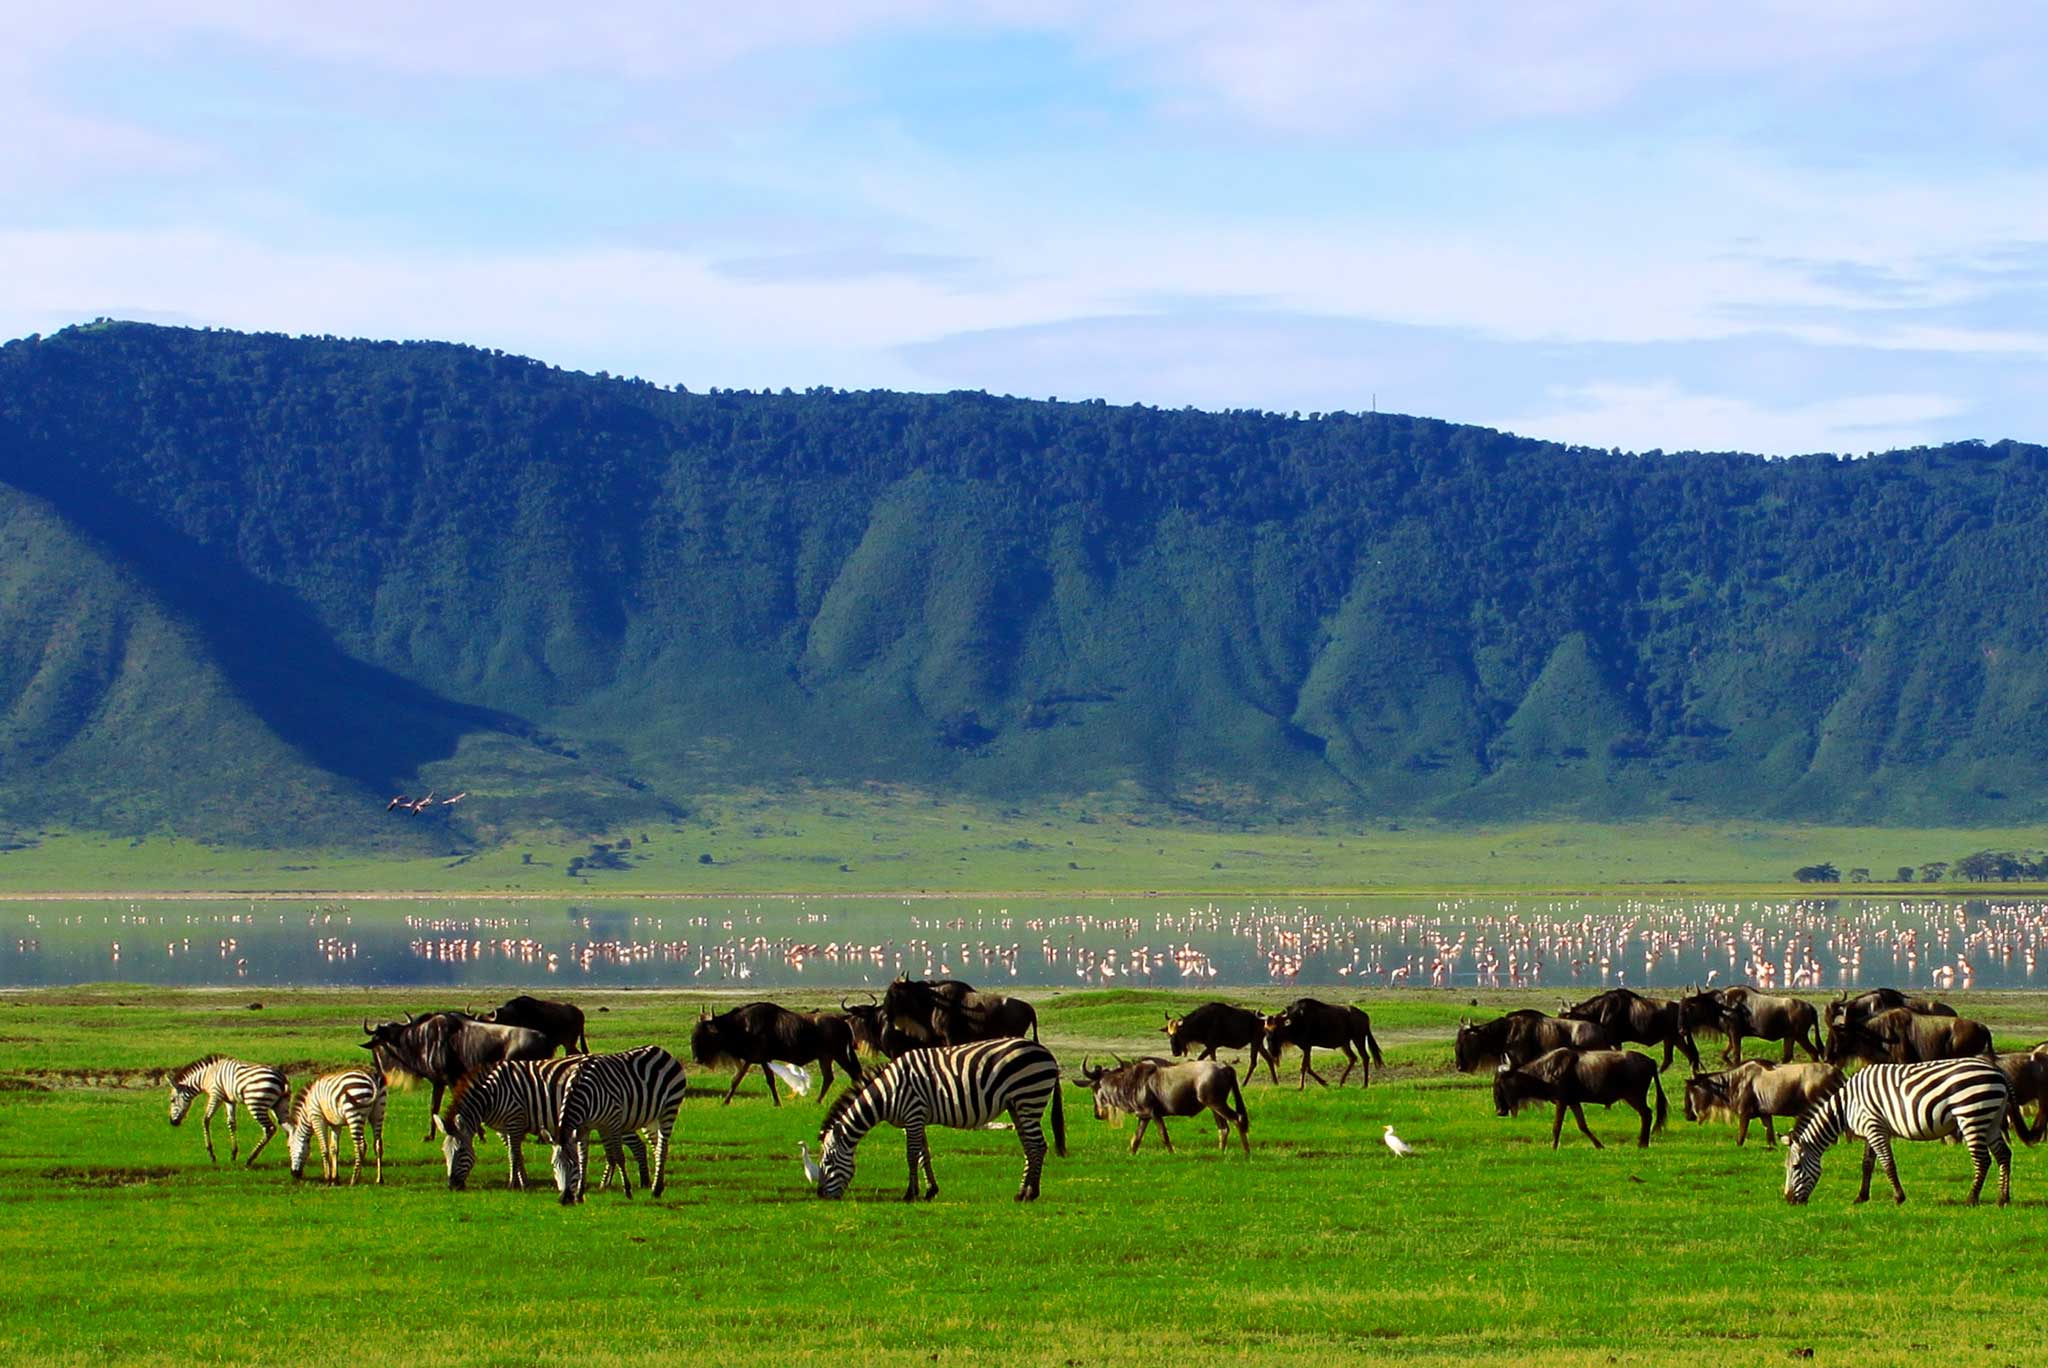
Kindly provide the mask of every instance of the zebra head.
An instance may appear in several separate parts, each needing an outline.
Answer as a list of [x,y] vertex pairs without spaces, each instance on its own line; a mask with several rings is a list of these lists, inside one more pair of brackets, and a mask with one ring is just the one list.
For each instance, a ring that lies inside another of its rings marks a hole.
[[185,1084],[175,1082],[171,1084],[169,1102],[169,1124],[174,1127],[179,1126],[200,1093],[198,1088]]
[[855,1146],[842,1139],[838,1126],[828,1126],[821,1137],[819,1159],[820,1174],[816,1191],[819,1198],[840,1199],[850,1186],[855,1170]]
[[571,1131],[562,1130],[557,1133],[552,1162],[554,1174],[562,1205],[571,1205],[582,1199],[587,1159],[583,1137]]
[[312,1142],[314,1127],[310,1120],[300,1117],[294,1117],[289,1131],[288,1145],[289,1170],[294,1181],[301,1179]]
[[475,1161],[475,1135],[465,1118],[457,1114],[452,1125],[444,1125],[442,1146],[449,1187],[454,1190],[463,1190]]
[[1821,1172],[1821,1160],[1826,1146],[1803,1140],[1795,1133],[1791,1139],[1786,1161],[1784,1196],[1787,1202],[1794,1205],[1804,1205],[1817,1185]]

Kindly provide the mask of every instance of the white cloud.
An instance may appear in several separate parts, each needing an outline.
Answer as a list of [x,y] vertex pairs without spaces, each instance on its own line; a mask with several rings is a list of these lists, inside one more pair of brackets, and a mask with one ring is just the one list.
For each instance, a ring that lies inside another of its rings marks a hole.
[[1647,384],[1599,383],[1552,389],[1555,408],[1501,418],[1489,424],[1526,435],[1568,443],[1631,450],[1735,450],[1782,456],[1818,452],[1864,453],[1938,442],[1941,422],[1962,413],[1966,406],[1952,397],[1930,394],[1856,395],[1772,408],[1736,396],[1689,393],[1674,380]]

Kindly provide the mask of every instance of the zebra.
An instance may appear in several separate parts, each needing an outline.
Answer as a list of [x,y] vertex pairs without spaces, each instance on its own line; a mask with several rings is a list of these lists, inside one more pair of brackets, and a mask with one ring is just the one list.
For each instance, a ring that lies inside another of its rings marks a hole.
[[237,1158],[239,1145],[236,1129],[236,1109],[239,1104],[263,1127],[264,1136],[255,1146],[247,1163],[250,1167],[281,1127],[291,1094],[290,1082],[282,1070],[212,1054],[176,1070],[170,1078],[169,1124],[178,1127],[197,1098],[203,1094],[207,1101],[202,1117],[202,1129],[210,1161],[218,1163],[210,1131],[210,1122],[217,1109],[224,1107],[231,1144],[231,1161]]
[[653,1131],[651,1185],[643,1168],[643,1180],[654,1197],[662,1195],[672,1132],[685,1092],[685,1073],[673,1055],[661,1046],[649,1045],[615,1054],[576,1056],[566,1084],[554,1126],[553,1167],[562,1206],[582,1201],[587,1179],[587,1147],[593,1133],[602,1143],[607,1157],[605,1184],[616,1169],[628,1200],[633,1194],[621,1147],[627,1137],[644,1128]]
[[1881,1163],[1899,1204],[1906,1200],[1892,1153],[1892,1139],[1931,1140],[1958,1134],[1970,1153],[1975,1177],[1966,1203],[1976,1204],[1993,1158],[1999,1166],[1999,1206],[2010,1202],[2011,1147],[2005,1132],[2012,1087],[2003,1072],[1990,1060],[1971,1058],[1898,1065],[1872,1065],[1851,1076],[1839,1090],[1816,1104],[1799,1121],[1792,1134],[1786,1165],[1785,1196],[1788,1203],[1804,1204],[1818,1182],[1824,1150],[1845,1132],[1866,1141],[1859,1204],[1869,1199],[1873,1168]]
[[1067,1154],[1057,1060],[1042,1044],[1020,1038],[1002,1038],[965,1045],[914,1050],[901,1056],[837,1099],[821,1130],[817,1194],[822,1198],[841,1198],[855,1174],[855,1148],[869,1130],[885,1121],[904,1129],[910,1179],[902,1200],[917,1201],[920,1165],[928,1184],[923,1197],[933,1199],[938,1191],[926,1136],[927,1124],[963,1129],[979,1129],[1007,1110],[1026,1157],[1024,1177],[1015,1201],[1036,1200],[1046,1151],[1040,1122],[1050,1100],[1052,1137],[1058,1155]]
[[291,1118],[289,1144],[291,1177],[300,1180],[316,1130],[320,1143],[325,1182],[338,1182],[339,1150],[336,1132],[346,1128],[353,1142],[354,1164],[349,1185],[357,1183],[364,1160],[366,1125],[375,1138],[376,1183],[381,1185],[382,1135],[388,1091],[379,1071],[356,1068],[324,1074],[303,1088]]
[[[443,1149],[450,1188],[463,1190],[475,1161],[475,1140],[486,1126],[499,1131],[507,1141],[511,1188],[522,1189],[528,1185],[521,1143],[529,1133],[551,1143],[566,1084],[578,1057],[570,1056],[542,1061],[504,1061],[469,1072],[455,1084],[443,1124]],[[623,1144],[635,1154],[645,1185],[649,1169],[645,1144],[637,1132],[623,1138]]]

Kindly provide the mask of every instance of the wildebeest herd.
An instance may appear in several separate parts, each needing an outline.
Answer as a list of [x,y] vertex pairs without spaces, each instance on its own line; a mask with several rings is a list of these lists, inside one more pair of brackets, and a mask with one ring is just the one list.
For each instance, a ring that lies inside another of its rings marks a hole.
[[[1988,1030],[1942,1004],[1884,989],[1836,998],[1823,1013],[1806,1001],[1736,985],[1660,1000],[1617,988],[1549,1015],[1528,1009],[1458,1026],[1454,1059],[1459,1072],[1492,1068],[1495,1112],[1505,1118],[1534,1103],[1553,1107],[1551,1148],[1559,1147],[1565,1115],[1599,1148],[1583,1107],[1625,1104],[1639,1116],[1638,1146],[1666,1125],[1669,1105],[1660,1074],[1680,1054],[1693,1069],[1682,1095],[1687,1120],[1731,1119],[1741,1146],[1756,1119],[1776,1146],[1776,1119],[1793,1118],[1785,1196],[1802,1202],[1818,1178],[1820,1151],[1845,1133],[1865,1140],[1864,1196],[1880,1163],[1900,1199],[1890,1140],[1958,1136],[1969,1149],[1980,1188],[1994,1160],[2009,1191],[2008,1126],[2031,1145],[2048,1132],[2048,1043],[2019,1054],[1996,1055]],[[608,1054],[589,1052],[583,1013],[572,1005],[520,996],[488,1012],[440,1011],[362,1027],[371,1066],[331,1071],[294,1093],[281,1070],[211,1055],[171,1075],[171,1124],[203,1096],[207,1152],[213,1156],[210,1118],[224,1106],[234,1159],[236,1108],[245,1108],[265,1131],[248,1162],[283,1128],[295,1178],[319,1139],[325,1179],[338,1182],[341,1132],[353,1143],[352,1184],[373,1152],[380,1183],[387,1083],[416,1078],[433,1086],[427,1139],[440,1129],[449,1186],[465,1187],[481,1136],[495,1130],[507,1143],[510,1186],[525,1187],[524,1140],[549,1144],[561,1203],[582,1201],[593,1141],[606,1156],[600,1189],[616,1177],[629,1198],[633,1176],[659,1196],[685,1086],[682,1064],[658,1044]],[[721,1103],[730,1104],[748,1071],[760,1068],[771,1103],[781,1106],[776,1077],[807,1092],[809,1065],[819,1069],[821,1103],[840,1069],[848,1085],[825,1115],[816,1163],[801,1146],[806,1175],[819,1196],[840,1197],[851,1182],[859,1139],[884,1120],[906,1132],[910,1200],[936,1194],[926,1127],[1014,1128],[1027,1159],[1019,1201],[1038,1196],[1049,1121],[1053,1149],[1066,1153],[1059,1063],[1037,1039],[1037,1014],[1028,1002],[958,982],[897,979],[879,999],[806,1013],[759,1001],[700,1016],[689,1046],[698,1067],[735,1068]],[[1313,1050],[1336,1050],[1365,1088],[1384,1057],[1363,1009],[1302,998],[1271,1014],[1214,1001],[1163,1023],[1169,1055],[1084,1062],[1070,1084],[1090,1091],[1097,1118],[1137,1117],[1134,1154],[1153,1125],[1170,1151],[1169,1119],[1210,1116],[1225,1151],[1234,1129],[1245,1155],[1251,1154],[1244,1088],[1262,1062],[1275,1085],[1280,1054],[1291,1044],[1302,1054],[1297,1090],[1330,1081],[1312,1067]],[[1745,1039],[1781,1043],[1780,1062],[1741,1058]],[[1724,1040],[1718,1072],[1703,1068],[1698,1037]],[[1244,1050],[1244,1078],[1218,1051]],[[1662,1046],[1663,1060],[1620,1047]]]

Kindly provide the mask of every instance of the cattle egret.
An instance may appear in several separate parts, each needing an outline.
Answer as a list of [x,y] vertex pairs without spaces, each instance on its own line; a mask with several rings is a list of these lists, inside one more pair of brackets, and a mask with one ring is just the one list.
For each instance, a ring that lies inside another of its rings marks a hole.
[[811,1086],[811,1075],[807,1069],[779,1061],[769,1061],[767,1067],[797,1096],[807,1096]]
[[822,1169],[810,1156],[806,1142],[799,1141],[799,1149],[807,1181],[814,1189],[819,1185],[822,1175]]
[[1396,1156],[1403,1157],[1411,1156],[1413,1152],[1410,1146],[1395,1134],[1393,1126],[1389,1124],[1384,1127],[1383,1141],[1386,1145]]

